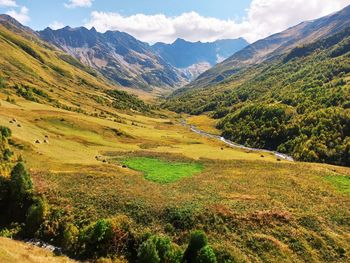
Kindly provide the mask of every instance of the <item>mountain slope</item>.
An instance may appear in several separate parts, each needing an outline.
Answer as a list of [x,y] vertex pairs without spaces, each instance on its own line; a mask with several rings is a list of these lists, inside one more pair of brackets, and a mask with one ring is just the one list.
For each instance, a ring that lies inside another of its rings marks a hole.
[[136,39],[128,34],[116,31],[108,31],[102,34],[98,32],[93,28],[89,30],[83,27],[75,28],[66,27],[58,30],[53,30],[49,28],[39,32],[42,39],[51,43],[76,58],[82,63],[95,69],[109,79],[123,86],[136,88],[144,90],[151,91],[155,86],[166,90],[179,87],[187,82],[186,76],[182,75],[181,72],[164,61],[161,57],[154,53],[149,45]]
[[183,111],[196,114],[213,110],[213,117],[221,119],[218,126],[223,132],[223,136],[233,141],[253,147],[270,149],[290,154],[298,160],[318,162],[325,162],[350,166],[350,27],[330,37],[292,50],[278,59],[251,67],[236,74],[221,84],[205,89],[194,89],[173,97],[165,104],[169,108],[179,112]]
[[221,63],[209,70],[205,72],[189,85],[191,87],[204,87],[218,83],[219,83],[239,70],[248,66],[260,63],[264,61],[271,60],[290,50],[299,45],[307,44],[332,35],[350,26],[350,6],[349,6],[338,12],[322,18],[311,21],[305,22],[279,33],[258,41],[248,46]]
[[[14,94],[23,97],[28,100],[49,104],[62,108],[77,111],[84,111],[89,107],[95,110],[104,105],[112,104],[116,107],[125,108],[126,104],[131,108],[135,107],[141,111],[146,110],[146,106],[139,107],[142,103],[138,99],[121,91],[115,91],[118,87],[113,85],[92,69],[82,64],[77,60],[40,39],[35,32],[24,26],[19,23],[11,17],[6,15],[0,15],[0,48],[7,52],[0,52],[0,76],[3,88],[1,90],[9,95]],[[84,99],[86,108],[82,108],[82,99]],[[111,92],[118,92],[118,96]],[[136,101],[140,102],[135,104]]]
[[[182,39],[177,39],[173,44],[157,43],[152,46],[152,49],[173,66],[181,69],[190,74],[191,77],[196,77],[196,75],[203,72],[203,70],[208,69],[218,63],[250,44],[245,39],[240,38],[238,39],[218,40],[214,42],[207,43],[197,42],[193,43]],[[206,67],[201,67],[197,72],[193,72],[193,69],[198,68],[196,65],[206,65]]]

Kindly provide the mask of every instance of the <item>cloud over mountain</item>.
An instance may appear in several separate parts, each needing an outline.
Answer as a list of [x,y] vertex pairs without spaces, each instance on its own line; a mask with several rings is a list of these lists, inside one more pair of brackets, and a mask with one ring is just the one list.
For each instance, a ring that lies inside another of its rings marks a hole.
[[25,24],[30,21],[29,13],[29,9],[27,7],[23,6],[18,10],[20,11],[13,10],[7,11],[9,12],[5,13],[11,16],[20,22],[20,23]]
[[173,17],[162,14],[148,15],[142,14],[138,14],[127,16],[117,13],[93,11],[89,20],[86,24],[87,27],[94,27],[99,31],[103,32],[107,30],[117,30],[127,32],[144,41],[151,42],[162,41],[168,43],[172,42],[177,38],[182,38],[191,41],[213,41],[220,39],[243,37],[252,42],[259,39],[280,31],[303,21],[317,18],[339,10],[349,4],[350,0],[337,0],[327,1],[311,0],[307,1],[301,0],[252,0],[246,16],[240,21],[231,20],[231,19],[224,20],[211,17],[206,17],[194,12],[188,12]]

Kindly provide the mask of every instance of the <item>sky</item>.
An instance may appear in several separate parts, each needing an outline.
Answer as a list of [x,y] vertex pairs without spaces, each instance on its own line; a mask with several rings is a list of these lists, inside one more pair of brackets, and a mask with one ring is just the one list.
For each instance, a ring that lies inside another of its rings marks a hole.
[[350,0],[0,0],[0,13],[5,13],[12,16],[22,23],[36,30],[41,30],[49,26],[53,29],[58,29],[68,25],[72,27],[84,26],[88,28],[95,27],[100,33],[109,30],[117,30],[126,32],[143,41],[150,43],[160,42],[171,43],[180,37],[189,41],[211,42],[220,39],[226,39],[243,37],[250,42],[252,42],[284,30],[301,22],[318,18],[339,10],[350,4]]

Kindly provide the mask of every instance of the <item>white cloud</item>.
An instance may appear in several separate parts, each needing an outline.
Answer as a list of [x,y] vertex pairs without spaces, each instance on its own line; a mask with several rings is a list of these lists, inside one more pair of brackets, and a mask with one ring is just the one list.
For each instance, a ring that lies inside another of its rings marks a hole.
[[69,0],[69,2],[68,3],[64,3],[64,6],[67,8],[85,7],[91,7],[93,0]]
[[15,0],[0,0],[0,6],[11,7],[16,7],[17,5]]
[[56,21],[55,21],[49,25],[50,28],[54,30],[60,29],[64,27],[65,25],[63,23]]
[[124,16],[118,13],[108,13],[95,11],[91,13],[90,21],[85,26],[90,27],[94,26],[98,31],[103,32],[107,30],[117,30],[126,32],[141,40],[152,43],[159,41],[170,43],[177,38],[183,38],[190,41],[213,41],[219,39],[243,37],[252,42],[297,24],[303,21],[317,18],[339,10],[349,4],[350,0],[334,0],[330,1],[312,0],[252,0],[246,16],[243,20],[239,22],[232,20],[223,20],[215,18],[202,16],[195,12],[184,13],[178,16],[172,17],[168,17],[162,14],[151,15],[137,14],[129,16]]
[[6,13],[7,14],[11,16],[20,22],[20,23],[25,24],[29,21],[30,21],[30,18],[28,14],[29,13],[29,9],[27,7],[23,6],[24,7],[21,7],[19,11],[11,10]]

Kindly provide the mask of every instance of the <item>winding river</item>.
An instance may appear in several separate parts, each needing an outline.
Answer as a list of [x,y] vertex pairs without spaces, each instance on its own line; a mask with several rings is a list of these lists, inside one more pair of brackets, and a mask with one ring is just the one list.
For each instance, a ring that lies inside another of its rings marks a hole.
[[243,145],[238,144],[226,139],[225,138],[221,136],[208,133],[201,130],[200,130],[193,125],[189,125],[185,120],[182,120],[181,123],[183,126],[190,127],[190,130],[195,133],[203,136],[206,137],[214,139],[219,140],[225,144],[233,148],[238,148],[251,151],[268,153],[273,154],[278,158],[281,159],[289,161],[294,162],[294,159],[292,157],[285,154],[274,151],[272,151],[264,149],[251,148]]

